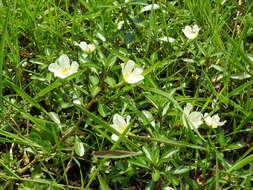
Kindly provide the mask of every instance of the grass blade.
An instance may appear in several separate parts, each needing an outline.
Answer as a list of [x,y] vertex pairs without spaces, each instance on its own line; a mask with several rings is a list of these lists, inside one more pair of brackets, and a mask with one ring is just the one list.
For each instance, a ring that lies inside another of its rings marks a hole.
[[43,112],[51,118],[51,115],[31,97],[24,91],[15,84],[7,79],[4,80],[15,90],[17,94],[26,100],[31,104],[38,109]]
[[97,151],[93,153],[93,156],[101,158],[122,158],[134,156],[140,155],[143,153],[139,152],[131,152],[127,151],[117,150],[107,151],[108,150],[104,151]]
[[115,133],[115,134],[120,136],[121,134],[116,130],[112,127],[105,121],[91,112],[84,108],[80,106],[76,105],[76,107],[80,110],[87,116],[93,119],[99,124],[109,130],[110,132]]
[[240,160],[233,165],[229,170],[228,168],[228,172],[233,172],[231,171],[237,170],[243,167],[253,161],[253,154],[247,157],[242,160]]
[[63,83],[72,79],[78,75],[82,73],[82,71],[80,72],[78,72],[70,76],[65,79],[58,79],[50,85],[47,87],[41,90],[34,98],[34,100],[36,100],[45,95],[54,89],[62,85]]
[[8,6],[7,11],[5,19],[4,26],[2,31],[2,35],[0,43],[0,113],[1,115],[1,110],[4,110],[2,109],[3,105],[3,101],[1,97],[3,97],[3,69],[4,55],[4,51],[5,43],[7,36],[7,32],[8,18],[9,12],[9,8]]

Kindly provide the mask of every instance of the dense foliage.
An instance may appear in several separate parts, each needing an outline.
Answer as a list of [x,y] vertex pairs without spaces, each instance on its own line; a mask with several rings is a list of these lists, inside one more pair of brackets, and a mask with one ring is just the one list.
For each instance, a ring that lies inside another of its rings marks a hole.
[[253,0],[156,0],[117,0],[0,0],[0,167],[0,189],[38,190],[43,189],[112,189],[151,190],[226,189],[251,190],[253,185],[253,146],[253,135],[252,131],[253,113],[252,69],[253,65]]

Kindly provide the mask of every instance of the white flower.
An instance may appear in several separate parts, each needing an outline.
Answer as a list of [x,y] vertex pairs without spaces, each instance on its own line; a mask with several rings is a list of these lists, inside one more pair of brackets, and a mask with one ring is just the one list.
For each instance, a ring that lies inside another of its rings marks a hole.
[[192,129],[196,129],[201,125],[203,124],[202,118],[203,120],[203,114],[199,112],[195,111],[196,112],[191,112],[192,108],[193,108],[192,104],[188,103],[187,104],[184,108],[183,113],[183,123],[185,127],[189,127],[188,126]]
[[191,28],[191,26],[187,26],[182,30],[184,34],[187,38],[192,39],[196,38],[198,34],[200,29],[196,23],[195,26],[194,24]]
[[95,49],[95,45],[93,44],[87,44],[87,43],[83,41],[81,42],[80,43],[80,44],[76,42],[74,42],[74,45],[79,46],[84,52],[88,53],[92,53]]
[[55,63],[51,63],[48,68],[49,70],[50,71],[54,73],[54,76],[61,78],[65,78],[77,72],[79,67],[79,64],[75,61],[72,62],[70,66],[70,61],[67,55],[63,54],[57,59]]
[[[113,117],[113,124],[111,126],[120,133],[122,134],[125,130],[129,124],[130,122],[131,117],[129,116],[126,117],[126,121],[121,115],[117,114],[116,113]],[[112,140],[117,141],[119,137],[115,134],[114,134],[111,136]]]
[[73,104],[79,105],[83,104],[81,102],[76,95],[73,95]]
[[212,128],[218,128],[216,127],[221,126],[225,124],[226,122],[226,120],[222,122],[220,122],[220,116],[219,118],[218,114],[211,116],[213,117],[209,116],[208,117],[208,113],[205,113],[204,116],[205,123]]
[[135,67],[135,62],[131,60],[129,60],[126,64],[124,63],[121,64],[123,77],[126,82],[131,84],[136,83],[144,79],[144,76],[141,74],[143,73],[143,69],[139,68],[135,68],[134,65]]

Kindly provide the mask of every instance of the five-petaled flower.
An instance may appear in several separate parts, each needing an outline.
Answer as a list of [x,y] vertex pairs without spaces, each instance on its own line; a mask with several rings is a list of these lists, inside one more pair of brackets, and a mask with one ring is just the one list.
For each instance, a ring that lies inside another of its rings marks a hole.
[[[118,114],[115,114],[113,117],[113,124],[111,126],[121,134],[125,131],[130,122],[131,117],[129,116],[126,117],[126,121],[125,118]],[[119,137],[115,134],[112,134],[111,138],[113,139],[111,140],[117,141]]]
[[186,27],[182,30],[185,36],[190,39],[195,39],[197,36],[200,30],[200,29],[197,24],[195,24],[191,27],[192,26],[184,26]]
[[73,61],[70,65],[70,61],[67,55],[63,54],[57,59],[55,63],[51,63],[48,68],[49,70],[50,71],[54,73],[54,76],[61,78],[63,78],[62,79],[67,77],[78,71],[79,65],[76,61]]
[[75,42],[74,41],[74,45],[79,46],[84,52],[88,53],[88,54],[93,52],[95,49],[95,45],[93,44],[87,44],[87,43],[83,41],[79,43]]
[[205,113],[204,116],[205,123],[212,128],[217,128],[219,126],[223,126],[226,122],[226,120],[222,122],[220,122],[220,116],[219,118],[218,114],[216,114],[212,116],[208,116],[208,113]]
[[136,83],[144,79],[144,78],[143,74],[142,76],[143,70],[142,68],[135,68],[135,62],[131,60],[130,59],[127,63],[123,63],[121,64],[123,77],[125,81],[126,82],[132,84]]
[[198,111],[191,112],[192,108],[193,108],[192,104],[189,103],[188,102],[184,108],[183,113],[183,118],[182,116],[184,126],[187,127],[191,128],[192,129],[196,129],[201,125],[203,124],[202,118],[203,120],[203,114],[200,112],[196,112]]

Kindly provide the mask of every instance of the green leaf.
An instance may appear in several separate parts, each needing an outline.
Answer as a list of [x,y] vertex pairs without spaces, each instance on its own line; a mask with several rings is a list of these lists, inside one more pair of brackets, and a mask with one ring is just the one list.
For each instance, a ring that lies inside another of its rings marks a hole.
[[146,88],[144,89],[154,93],[158,94],[167,98],[174,104],[176,108],[183,112],[182,108],[181,107],[178,103],[173,97],[174,94],[177,89],[173,89],[168,93],[158,89],[152,88]]
[[179,166],[179,167],[175,169],[172,173],[175,174],[182,174],[187,172],[191,170],[192,168],[193,170],[193,167],[187,166]]
[[49,112],[49,113],[51,116],[51,118],[55,123],[59,125],[60,124],[61,124],[58,114],[54,112]]
[[80,71],[76,73],[75,73],[68,77],[64,79],[58,79],[54,82],[45,88],[40,91],[34,98],[34,100],[36,100],[45,95],[54,89],[60,86],[67,81],[68,81],[74,78],[78,75],[82,73],[83,72],[85,71]]
[[149,141],[153,141],[162,143],[169,144],[173,146],[179,146],[191,148],[195,149],[204,150],[206,151],[207,149],[205,147],[192,144],[186,143],[186,142],[171,140],[156,138],[152,138],[144,136],[139,136],[131,135],[131,137],[132,137],[140,139]]
[[237,170],[243,167],[253,161],[253,154],[247,157],[242,160],[240,160],[233,165],[232,167],[227,170],[227,172],[231,172],[235,170]]
[[151,151],[148,147],[144,146],[143,145],[142,149],[146,156],[151,162],[152,160],[152,155]]
[[38,109],[43,112],[50,117],[50,114],[31,97],[28,94],[15,84],[9,80],[7,79],[4,80],[15,90],[17,94],[23,98],[31,104]]
[[139,152],[133,152],[118,150],[114,150],[110,151],[97,151],[93,153],[93,156],[101,158],[123,158],[128,157],[141,155],[143,153]]
[[75,138],[75,142],[74,146],[75,148],[75,152],[78,156],[82,157],[83,156],[85,152],[84,145],[83,144],[77,136]]
[[248,145],[244,142],[237,142],[233,144],[230,144],[226,147],[224,151],[229,151],[242,148]]
[[128,162],[134,165],[148,169],[149,169],[149,165],[146,163],[144,159],[140,160],[128,160]]
[[160,177],[160,173],[159,170],[154,170],[152,173],[152,179],[154,182],[158,181]]
[[110,114],[110,112],[109,107],[102,103],[99,103],[98,106],[98,110],[99,114],[103,117],[105,117]]
[[238,95],[239,94],[246,88],[252,85],[253,84],[253,80],[250,81],[245,83],[236,88],[231,92],[227,95],[228,98],[232,96]]
[[232,43],[233,46],[236,50],[241,55],[242,59],[252,67],[253,67],[253,62],[251,60],[241,47],[240,44],[241,43],[239,43],[233,39],[231,37],[229,34],[226,34],[226,35],[231,43]]
[[99,175],[97,175],[99,180],[101,190],[111,190],[111,189],[108,185],[104,179],[104,178]]
[[110,131],[110,132],[114,133],[119,136],[121,135],[121,134],[105,121],[98,116],[94,114],[86,109],[78,105],[75,105],[75,107],[76,107],[80,110],[87,116],[91,118],[100,125],[104,127]]
[[4,26],[1,33],[0,50],[0,113],[1,115],[1,110],[4,110],[2,109],[3,105],[3,99],[2,101],[3,93],[3,69],[4,57],[5,53],[4,52],[5,42],[7,38],[7,30],[9,14],[9,6],[7,6],[7,12],[5,16],[5,21],[3,25]]
[[10,168],[5,164],[4,164],[3,160],[0,159],[0,166],[1,164],[3,168],[4,167],[11,175],[15,177],[20,178],[15,172],[13,172],[11,168]]
[[24,144],[35,147],[39,148],[43,150],[45,150],[41,147],[42,146],[34,142],[23,136],[19,136],[8,132],[0,129],[0,135],[2,135],[8,138],[9,138],[19,141]]

